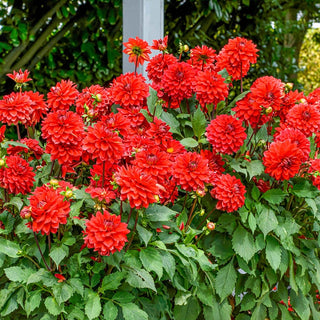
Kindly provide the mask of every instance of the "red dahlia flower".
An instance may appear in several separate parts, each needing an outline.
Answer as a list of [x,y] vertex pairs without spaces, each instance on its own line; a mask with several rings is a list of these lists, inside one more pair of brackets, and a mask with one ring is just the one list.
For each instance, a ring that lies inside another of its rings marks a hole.
[[280,133],[275,137],[275,141],[284,141],[289,140],[293,143],[295,143],[300,150],[301,150],[303,155],[302,159],[303,163],[309,159],[310,149],[310,142],[304,134],[300,131],[296,129],[292,128],[285,128],[284,130],[280,131]]
[[264,152],[263,163],[265,167],[265,172],[277,180],[288,180],[296,175],[299,171],[304,156],[302,151],[297,147],[296,143],[286,140],[282,141],[273,142],[268,150]]
[[267,108],[271,107],[273,111],[280,111],[280,106],[282,102],[282,98],[284,97],[284,88],[285,84],[281,82],[282,81],[271,76],[266,76],[256,79],[251,87],[252,97],[258,105]]
[[311,177],[313,185],[319,189],[320,191],[320,159],[316,159],[311,162],[311,165],[308,171],[310,174],[311,172]]
[[165,122],[158,118],[154,117],[153,122],[150,123],[150,127],[148,128],[146,132],[146,136],[153,140],[157,145],[159,145],[165,140],[172,139],[172,133],[168,130],[170,130],[170,126],[168,126]]
[[208,150],[202,150],[201,149],[200,154],[203,158],[208,160],[208,164],[210,172],[209,174],[210,176],[209,182],[213,184],[216,178],[218,174],[219,177],[225,170],[223,166],[224,164],[224,162],[222,158],[219,154],[215,154],[212,152]]
[[204,71],[207,65],[212,65],[216,59],[217,57],[216,51],[213,49],[204,45],[200,46],[196,46],[196,47],[190,50],[190,62],[193,66],[198,68],[200,70]]
[[145,174],[140,168],[133,166],[126,167],[120,167],[116,175],[116,180],[117,184],[121,187],[120,192],[120,200],[129,200],[130,206],[138,209],[142,207],[146,208],[152,203],[157,202],[157,197],[159,193],[159,189],[154,178]]
[[153,40],[153,46],[152,44],[151,49],[157,50],[164,51],[167,49],[168,39],[168,35],[166,35],[163,39],[155,40]]
[[173,176],[176,180],[176,183],[181,186],[181,188],[187,191],[202,191],[205,187],[205,183],[209,182],[209,173],[208,160],[203,158],[198,154],[194,152],[187,152],[177,156],[174,163],[173,168]]
[[192,84],[196,71],[192,66],[184,62],[176,62],[178,63],[171,64],[165,72],[162,78],[161,85],[164,91],[168,96],[170,98],[174,101],[181,101],[185,98],[191,98],[193,91]]
[[320,87],[318,88],[317,88],[308,95],[307,99],[308,103],[312,104],[317,103],[320,99]]
[[223,211],[232,212],[237,210],[243,206],[245,202],[245,194],[246,192],[245,187],[240,180],[235,177],[228,174],[220,176],[216,181],[214,188],[210,192],[211,195],[218,200],[216,208]]
[[13,194],[26,194],[30,192],[33,186],[35,174],[32,170],[32,168],[27,161],[18,156],[9,156],[5,158],[6,163],[6,167],[0,168],[0,187],[7,189],[8,193]]
[[149,95],[149,88],[145,81],[146,81],[144,77],[139,74],[135,75],[134,73],[127,73],[121,75],[113,80],[110,90],[112,102],[119,105],[124,108],[129,109],[134,108],[132,107],[137,107],[141,108],[144,104],[145,100]]
[[196,93],[196,97],[202,107],[205,108],[207,104],[211,104],[214,106],[216,106],[218,102],[225,100],[228,95],[228,85],[224,81],[226,80],[222,76],[215,72],[205,71],[200,71],[196,76],[193,83],[193,89]]
[[143,65],[144,61],[148,61],[150,60],[149,55],[151,52],[150,48],[147,42],[137,37],[135,39],[131,38],[129,38],[128,42],[123,43],[123,44],[125,48],[123,51],[124,53],[129,55],[129,62],[130,62],[134,63],[138,68],[139,64]]
[[177,62],[177,58],[175,57],[171,54],[159,54],[153,57],[152,57],[146,68],[147,74],[148,74],[148,78],[153,81],[154,84],[159,84],[161,81],[163,74],[168,68],[171,65]]
[[45,96],[42,94],[37,93],[39,92],[25,91],[24,94],[29,97],[31,101],[30,108],[30,121],[27,122],[26,125],[31,126],[33,126],[40,122],[40,121],[44,116],[47,112],[47,106],[43,98]]
[[112,215],[108,211],[104,210],[103,215],[99,210],[94,217],[94,214],[86,223],[86,229],[84,232],[84,243],[88,248],[92,248],[96,251],[101,255],[109,255],[122,250],[124,246],[127,241],[127,234],[130,232],[127,228],[127,224],[122,222],[121,221],[121,216]]
[[26,70],[23,72],[20,68],[19,72],[13,71],[13,73],[12,74],[8,74],[6,75],[17,83],[21,84],[33,80],[30,78],[28,78],[30,72],[27,70]]
[[83,150],[84,150],[91,154],[93,159],[98,158],[103,161],[117,162],[123,156],[124,150],[122,140],[116,133],[108,129],[108,128],[102,121],[98,121],[93,127],[89,127],[88,130],[87,135],[83,141]]
[[320,125],[320,112],[315,106],[303,103],[296,105],[290,109],[287,115],[286,120],[286,124],[290,127],[298,129],[308,137],[312,135],[312,133],[319,131]]
[[32,102],[30,98],[23,92],[12,93],[3,97],[3,100],[0,100],[0,122],[5,123],[9,125],[17,125],[20,121],[23,125],[31,121],[31,116],[30,118],[31,110],[31,106]]
[[218,116],[210,122],[206,130],[206,135],[208,140],[211,144],[215,152],[219,152],[225,154],[231,154],[238,151],[243,144],[246,138],[245,130],[242,126],[241,121],[237,119],[230,115],[223,114]]
[[0,129],[0,143],[4,140],[5,136],[6,126],[4,125],[5,126],[1,126]]
[[87,188],[86,187],[85,192],[90,194],[92,198],[92,199],[96,199],[101,202],[103,202],[107,204],[111,202],[112,200],[116,198],[116,196],[115,192],[105,188],[96,188],[91,186]]
[[47,95],[47,101],[49,108],[53,111],[63,110],[68,111],[71,105],[73,105],[79,93],[77,89],[76,88],[77,85],[70,80],[61,80],[61,82],[58,82],[55,86],[51,88],[49,93]]
[[60,194],[60,189],[56,190],[44,184],[43,186],[36,188],[32,195],[29,197],[32,220],[28,227],[35,232],[40,232],[44,235],[45,234],[56,233],[61,223],[62,224],[67,224],[67,217],[69,216],[70,208],[70,203],[64,200],[64,196]]
[[257,59],[257,52],[260,51],[256,49],[256,45],[250,40],[244,38],[236,37],[238,38],[230,39],[228,42],[222,49],[217,57],[217,63],[216,65],[218,70],[222,70],[225,68],[230,76],[235,80],[238,80],[242,78],[246,75],[250,68],[250,63],[256,63]]
[[294,91],[290,91],[286,93],[284,97],[282,97],[282,100],[280,109],[277,113],[280,117],[281,121],[285,121],[286,116],[289,110],[301,101],[301,99],[303,99],[305,98],[303,93],[296,90]]
[[19,141],[20,143],[25,144],[28,148],[20,146],[12,146],[10,145],[7,149],[7,154],[10,155],[17,155],[23,153],[28,154],[32,157],[29,157],[28,161],[32,160],[33,156],[37,159],[40,159],[42,155],[44,152],[42,148],[40,146],[38,141],[34,139],[32,139],[24,138]]

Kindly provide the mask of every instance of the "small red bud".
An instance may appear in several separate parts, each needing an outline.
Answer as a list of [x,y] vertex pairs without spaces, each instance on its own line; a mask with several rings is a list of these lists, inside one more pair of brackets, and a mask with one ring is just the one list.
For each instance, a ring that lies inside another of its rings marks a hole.
[[161,226],[165,229],[168,230],[170,229],[170,226],[164,225]]
[[183,221],[179,227],[180,230],[182,231],[184,228],[185,226]]
[[211,222],[208,222],[207,225],[207,229],[211,231],[213,231],[215,228],[215,223]]
[[162,232],[161,228],[157,228],[156,231],[156,232],[161,233]]

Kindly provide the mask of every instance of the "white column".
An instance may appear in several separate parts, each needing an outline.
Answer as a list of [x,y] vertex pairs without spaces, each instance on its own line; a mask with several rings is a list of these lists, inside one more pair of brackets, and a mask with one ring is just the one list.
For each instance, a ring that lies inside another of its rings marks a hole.
[[[164,0],[123,0],[123,42],[127,42],[129,38],[136,38],[136,36],[148,42],[151,47],[153,39],[162,39],[164,35]],[[123,68],[122,66],[123,73],[134,72],[134,64],[128,62],[128,55],[123,53]],[[145,70],[147,63],[146,61],[142,66],[140,65],[137,71],[147,78]],[[152,49],[151,57],[159,53]]]

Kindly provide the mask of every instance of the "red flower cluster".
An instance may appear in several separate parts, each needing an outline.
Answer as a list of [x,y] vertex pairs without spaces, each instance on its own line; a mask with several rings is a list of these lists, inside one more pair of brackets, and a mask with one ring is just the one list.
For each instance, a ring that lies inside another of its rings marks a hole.
[[232,212],[237,210],[243,206],[245,202],[245,191],[246,193],[245,187],[240,180],[235,177],[228,174],[220,176],[216,181],[214,188],[210,192],[211,195],[218,200],[216,207],[217,209],[229,212]]
[[84,243],[88,248],[92,248],[96,251],[101,255],[109,255],[117,251],[121,251],[127,241],[127,234],[130,232],[127,228],[127,224],[122,222],[121,221],[121,216],[112,215],[108,211],[104,211],[102,214],[99,210],[94,217],[94,214],[86,223],[86,229],[84,232]]
[[5,189],[11,194],[26,194],[30,192],[33,186],[35,174],[32,170],[32,168],[27,161],[18,156],[9,156],[5,158],[6,167],[0,168],[0,187]]
[[67,224],[67,217],[69,216],[70,208],[70,204],[68,201],[64,200],[64,196],[60,194],[60,188],[55,189],[45,185],[37,188],[29,198],[30,204],[29,210],[30,209],[32,221],[27,226],[35,232],[41,232],[41,234],[48,234],[57,232],[60,224]]
[[231,154],[238,151],[243,144],[246,137],[245,129],[243,128],[240,120],[238,120],[232,116],[223,114],[216,117],[216,119],[212,120],[208,126],[206,130],[206,135],[208,140],[211,144],[215,152],[219,152],[225,154]]

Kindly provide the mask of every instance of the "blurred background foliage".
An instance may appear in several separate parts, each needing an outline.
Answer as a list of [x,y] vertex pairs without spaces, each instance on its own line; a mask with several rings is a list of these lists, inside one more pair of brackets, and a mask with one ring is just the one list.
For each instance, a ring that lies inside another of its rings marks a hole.
[[[26,69],[32,71],[33,85],[40,91],[45,92],[58,81],[64,78],[69,78],[78,84],[80,89],[93,84],[106,84],[121,73],[122,45],[122,0],[49,0],[45,1],[33,0],[0,0],[0,95],[10,93],[14,82],[4,76],[13,70]],[[307,86],[312,81],[312,86],[320,86],[319,80],[315,76],[320,74],[315,72],[311,80],[309,75],[298,78],[299,60],[302,52],[301,64],[304,70],[308,69],[305,63],[309,61],[310,52],[314,45],[309,44],[317,38],[308,36],[304,47],[301,51],[304,38],[314,21],[320,21],[320,0],[200,0],[165,0],[165,31],[169,36],[169,48],[173,51],[177,48],[180,41],[192,47],[203,44],[210,46],[219,51],[229,38],[241,36],[251,39],[259,49],[259,61],[248,76],[251,81],[259,76],[272,75],[283,80],[298,83],[298,79]]]

